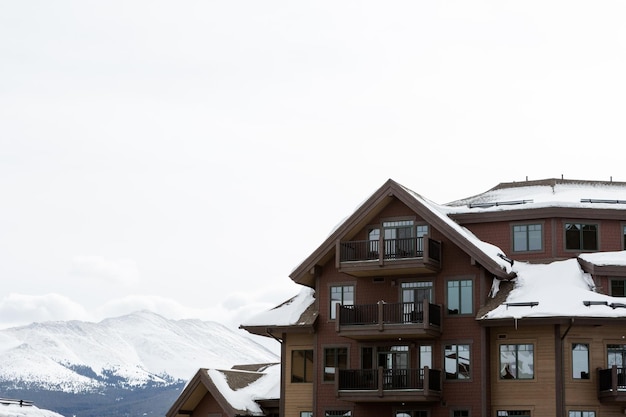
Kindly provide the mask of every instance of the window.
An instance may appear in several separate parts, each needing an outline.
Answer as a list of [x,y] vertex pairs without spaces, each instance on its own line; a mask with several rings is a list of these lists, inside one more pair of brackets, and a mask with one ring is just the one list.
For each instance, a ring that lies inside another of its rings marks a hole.
[[428,417],[428,412],[424,410],[399,410],[395,412],[395,417]]
[[444,350],[446,379],[451,380],[457,379],[461,380],[470,379],[470,346],[465,344],[461,345],[446,345]]
[[530,417],[531,415],[530,410],[506,410],[508,411],[503,410],[499,410],[498,412],[497,410],[497,416],[500,417],[514,416],[523,417]]
[[454,417],[469,417],[470,415],[469,410],[453,410],[451,416]]
[[300,413],[300,417],[313,417],[313,412],[311,411],[301,411]]
[[517,252],[526,251],[538,251],[542,250],[542,224],[529,224],[527,225],[517,225],[513,226],[513,251]]
[[626,225],[624,225],[623,228],[623,249],[626,250]]
[[585,411],[575,410],[577,411],[572,410],[568,412],[568,417],[595,417],[595,411]]
[[343,347],[336,347],[332,348],[324,348],[324,372],[323,381],[334,381],[337,369],[347,369],[347,348]]
[[610,282],[610,295],[617,297],[626,297],[626,280],[622,279],[611,279]]
[[531,344],[506,344],[500,345],[500,379],[534,379],[534,346]]
[[609,368],[615,365],[618,367],[622,367],[626,365],[626,344],[608,344],[607,347],[607,362]]
[[291,377],[291,383],[298,383],[313,382],[313,350],[292,350]]
[[325,417],[351,417],[351,411],[349,410],[326,410],[325,413]]
[[429,367],[429,369],[432,369],[433,358],[432,355],[432,346],[425,345],[421,345],[419,349],[420,354],[419,352],[420,357],[419,358],[420,362],[419,364],[420,368]]
[[473,309],[473,302],[472,279],[466,280],[454,280],[448,281],[447,295],[448,305],[448,314],[471,314]]
[[350,285],[344,286],[332,286],[330,289],[330,318],[334,320],[336,317],[336,304],[345,305],[354,305],[354,286]]
[[573,375],[571,376],[575,379],[589,379],[589,345],[581,343],[573,343],[572,346],[572,369]]
[[411,220],[404,220],[400,221],[391,221],[383,222],[383,226],[385,245],[385,257],[393,259],[394,258],[403,258],[415,256],[414,222]]
[[598,225],[594,224],[566,223],[565,228],[565,233],[566,249],[571,250],[598,250]]

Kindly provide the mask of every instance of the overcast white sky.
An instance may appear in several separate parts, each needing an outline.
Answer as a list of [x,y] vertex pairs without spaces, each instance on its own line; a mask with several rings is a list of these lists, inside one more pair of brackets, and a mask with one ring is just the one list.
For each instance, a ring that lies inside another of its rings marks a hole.
[[40,1],[8,0],[0,4],[0,328],[48,320],[95,320],[147,308],[171,318],[199,318],[237,325],[248,316],[278,304],[300,291],[287,275],[326,238],[331,229],[390,177],[439,204],[479,193],[503,182],[554,177],[625,181],[624,158],[626,92],[626,2],[620,1],[327,1]]

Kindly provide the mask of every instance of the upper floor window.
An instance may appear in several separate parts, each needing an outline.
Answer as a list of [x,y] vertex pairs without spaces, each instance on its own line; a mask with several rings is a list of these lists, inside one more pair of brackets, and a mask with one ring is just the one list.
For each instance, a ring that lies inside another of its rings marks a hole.
[[531,413],[530,410],[498,410],[497,412],[497,416],[500,417],[507,417],[511,416],[522,417],[531,417]]
[[451,414],[452,417],[470,417],[470,413],[469,410],[453,410]]
[[313,412],[311,411],[301,411],[300,413],[300,417],[313,417]]
[[347,348],[343,347],[336,347],[332,348],[324,348],[324,381],[334,381],[337,369],[347,369],[347,360],[348,352]]
[[626,279],[618,279],[612,278],[614,279],[610,279],[610,294],[611,296],[620,297],[626,297]]
[[448,345],[445,345],[444,352],[444,356],[446,379],[457,379],[462,380],[470,378],[471,361],[470,358],[470,345],[464,344],[452,344]]
[[424,410],[399,410],[395,412],[395,417],[428,417],[428,411]]
[[542,224],[528,224],[526,225],[517,225],[513,226],[513,251],[517,252],[528,251],[539,251],[543,249],[542,244]]
[[330,318],[334,320],[336,317],[336,305],[354,305],[354,285],[344,285],[340,286],[330,286]]
[[565,247],[569,250],[598,250],[598,224],[569,223],[565,223]]
[[473,299],[472,282],[471,278],[466,280],[450,280],[447,284],[447,302],[448,314],[471,314],[473,310]]
[[313,382],[313,350],[292,350],[291,375],[291,383],[298,383]]
[[500,379],[534,379],[534,346],[531,344],[502,344],[500,347]]
[[576,410],[572,410],[568,412],[568,417],[594,417],[596,416],[595,411],[588,411]]
[[420,368],[429,367],[429,369],[432,369],[433,365],[432,348],[432,346],[428,345],[421,345],[419,351],[419,358],[420,362],[419,364]]
[[349,410],[326,410],[325,413],[325,417],[351,417],[351,411]]
[[572,346],[572,369],[573,375],[571,376],[575,379],[589,379],[589,345],[581,343],[573,343]]

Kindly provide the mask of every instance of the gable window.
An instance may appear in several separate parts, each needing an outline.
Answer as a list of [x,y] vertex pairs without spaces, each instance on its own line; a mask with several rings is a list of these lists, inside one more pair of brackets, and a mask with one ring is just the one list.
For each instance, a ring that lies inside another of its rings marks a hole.
[[343,285],[341,286],[330,286],[330,317],[332,320],[336,319],[336,305],[341,304],[339,305],[350,306],[354,305],[354,285]]
[[385,247],[385,257],[393,259],[396,258],[403,258],[415,256],[414,222],[411,220],[403,220],[399,221],[391,221],[383,222],[383,227]]
[[334,381],[338,369],[347,369],[347,354],[348,356],[347,348],[343,347],[335,347],[331,348],[324,348],[324,372],[323,381]]
[[470,345],[466,344],[451,344],[446,346],[445,344],[444,355],[446,379],[451,380],[465,380],[470,378]]
[[500,346],[500,379],[534,379],[534,348],[533,344],[504,344]]
[[471,314],[473,310],[473,299],[472,282],[471,278],[466,280],[450,280],[447,284],[447,302],[448,314],[454,315],[459,314]]
[[573,343],[572,346],[572,369],[573,375],[571,376],[575,379],[589,379],[589,345],[581,343]]
[[513,226],[513,251],[517,252],[528,251],[538,251],[542,250],[542,224],[529,224],[527,225],[517,225]]
[[292,350],[291,375],[291,383],[304,383],[313,382],[313,350]]
[[610,295],[616,297],[626,297],[626,280],[624,279],[610,279]]
[[566,249],[571,250],[598,250],[598,224],[565,223],[565,241]]

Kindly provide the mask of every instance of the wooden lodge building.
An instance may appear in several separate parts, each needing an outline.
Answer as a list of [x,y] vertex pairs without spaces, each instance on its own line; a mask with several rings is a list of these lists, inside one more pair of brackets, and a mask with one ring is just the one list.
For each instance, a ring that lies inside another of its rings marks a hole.
[[551,179],[501,184],[482,194],[444,205],[435,204],[390,179],[381,186],[291,273],[290,278],[304,287],[302,293],[283,304],[244,323],[241,327],[253,333],[281,340],[280,417],[440,417],[517,416],[606,417],[626,414],[626,239],[626,183]]

